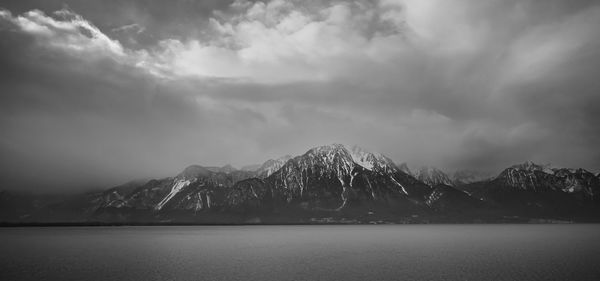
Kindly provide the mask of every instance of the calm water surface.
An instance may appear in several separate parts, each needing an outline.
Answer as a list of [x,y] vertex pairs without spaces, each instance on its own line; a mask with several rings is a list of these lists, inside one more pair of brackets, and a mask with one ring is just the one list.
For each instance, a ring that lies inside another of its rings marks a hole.
[[600,280],[600,225],[360,225],[356,226],[202,226],[180,227],[85,227],[60,228],[0,228],[0,280],[272,280]]

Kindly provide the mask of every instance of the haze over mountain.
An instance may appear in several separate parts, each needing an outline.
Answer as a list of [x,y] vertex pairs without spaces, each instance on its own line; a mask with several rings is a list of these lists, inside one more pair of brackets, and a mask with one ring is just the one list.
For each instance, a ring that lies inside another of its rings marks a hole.
[[[600,170],[600,110],[600,80],[600,5],[599,1],[529,0],[425,0],[291,1],[275,0],[253,1],[124,0],[112,1],[72,0],[0,1],[0,189],[53,193],[95,190],[140,178],[172,178],[189,165],[199,165],[219,174],[213,167],[239,167],[287,155],[301,155],[308,148],[336,142],[357,144],[369,151],[377,151],[399,163],[435,167],[451,177],[456,171],[471,170],[494,175],[513,164],[531,160],[537,163],[551,163],[558,167],[580,167],[597,174]],[[359,165],[369,163],[370,159],[355,159]]]

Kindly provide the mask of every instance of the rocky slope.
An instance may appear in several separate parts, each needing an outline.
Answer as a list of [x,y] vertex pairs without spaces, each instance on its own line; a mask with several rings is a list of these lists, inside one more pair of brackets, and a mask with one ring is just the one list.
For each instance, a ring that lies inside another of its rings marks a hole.
[[470,211],[474,208],[481,207],[483,203],[465,192],[444,184],[440,184],[435,186],[426,201],[427,205],[434,210],[444,212]]
[[232,187],[240,181],[253,177],[256,173],[231,169],[212,169],[196,165],[191,165],[175,177],[149,181],[132,189],[125,190],[121,187],[114,188],[100,194],[92,201],[92,208],[96,216],[100,216],[108,212],[122,211],[127,212],[133,210],[144,210],[157,213],[167,213],[173,211],[184,211],[196,213],[200,211],[220,208],[227,205],[229,201],[227,197]]

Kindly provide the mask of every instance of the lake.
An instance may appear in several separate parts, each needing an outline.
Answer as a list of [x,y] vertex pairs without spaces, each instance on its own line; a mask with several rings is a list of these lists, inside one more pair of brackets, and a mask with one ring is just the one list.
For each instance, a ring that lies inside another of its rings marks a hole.
[[56,227],[0,228],[0,280],[291,280],[542,280],[600,280],[600,225],[586,224],[564,225],[499,225],[325,225],[303,226],[169,226],[129,227]]

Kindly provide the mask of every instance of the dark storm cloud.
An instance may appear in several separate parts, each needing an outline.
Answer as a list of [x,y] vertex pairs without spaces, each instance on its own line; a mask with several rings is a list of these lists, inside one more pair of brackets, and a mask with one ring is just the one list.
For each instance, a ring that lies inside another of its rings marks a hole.
[[[260,113],[226,106],[216,109],[198,105],[194,91],[183,83],[165,81],[148,74],[145,70],[121,63],[110,50],[90,53],[65,52],[60,48],[47,48],[50,42],[20,31],[11,22],[3,22],[3,38],[0,53],[3,71],[0,81],[3,86],[0,119],[2,130],[2,185],[7,187],[42,188],[98,187],[129,179],[133,176],[167,176],[192,163],[210,164],[233,160],[230,156],[210,155],[209,147],[233,136],[228,135],[226,129],[232,129],[239,133],[249,124],[262,121]],[[208,154],[210,160],[202,160]]]
[[227,2],[223,1],[65,1],[19,1],[3,3],[0,15],[0,61],[1,77],[0,126],[1,184],[8,188],[54,189],[100,187],[135,178],[172,175],[189,164],[217,165],[258,163],[279,155],[303,153],[308,147],[335,142],[355,144],[384,153],[398,162],[435,165],[451,170],[463,168],[493,170],[528,159],[596,170],[600,165],[598,110],[600,85],[595,75],[600,69],[600,6],[593,1],[399,1],[381,1],[346,2],[324,1]]

